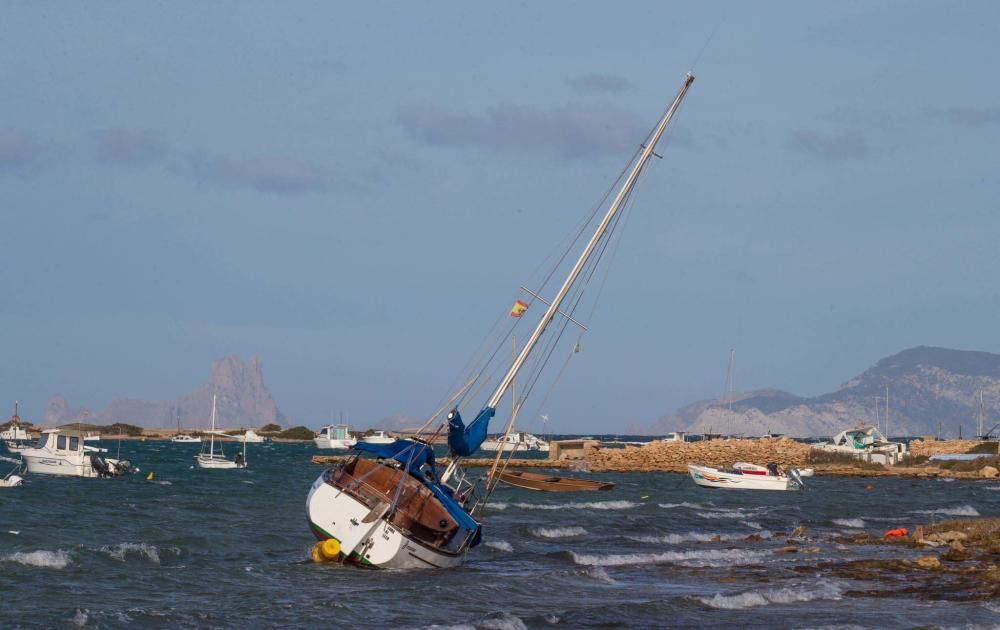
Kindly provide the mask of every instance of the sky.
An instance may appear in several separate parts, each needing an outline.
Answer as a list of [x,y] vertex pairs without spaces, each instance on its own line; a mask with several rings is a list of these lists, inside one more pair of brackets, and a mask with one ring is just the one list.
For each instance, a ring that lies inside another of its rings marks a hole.
[[0,402],[21,400],[23,417],[36,421],[55,392],[76,406],[100,409],[115,397],[170,400],[204,382],[215,358],[259,356],[277,405],[296,424],[319,426],[341,412],[361,426],[398,413],[421,418],[434,410],[495,320],[542,261],[602,196],[689,72],[697,78],[638,194],[582,350],[545,404],[551,431],[613,433],[652,422],[682,405],[723,393],[729,349],[736,349],[736,390],[770,387],[808,396],[830,391],[885,356],[919,344],[999,352],[998,337],[1000,82],[996,82],[1000,5],[993,2],[657,2],[109,3],[7,2],[0,7],[0,357]]

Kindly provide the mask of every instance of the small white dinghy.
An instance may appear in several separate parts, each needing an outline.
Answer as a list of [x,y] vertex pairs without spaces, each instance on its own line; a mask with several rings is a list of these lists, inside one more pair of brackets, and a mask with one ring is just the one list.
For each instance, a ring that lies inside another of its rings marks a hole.
[[789,468],[786,474],[778,475],[747,473],[737,469],[721,470],[707,466],[688,464],[689,473],[696,484],[703,487],[727,489],[768,490],[797,490],[805,487],[798,472],[793,468]]
[[16,473],[22,472],[23,462],[21,460],[0,456],[0,460],[16,464],[15,468],[10,471],[6,476],[0,479],[0,487],[12,487],[19,486],[23,484],[24,479]]

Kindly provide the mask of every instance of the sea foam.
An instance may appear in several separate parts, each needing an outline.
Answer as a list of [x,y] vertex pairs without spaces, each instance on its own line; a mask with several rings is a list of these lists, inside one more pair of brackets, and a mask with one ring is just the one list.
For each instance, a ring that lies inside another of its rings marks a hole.
[[768,555],[763,552],[739,550],[700,550],[696,551],[652,553],[622,554],[608,554],[604,555],[588,554],[579,554],[570,550],[569,555],[577,565],[616,566],[654,564],[675,564],[692,567],[725,566],[754,564]]
[[850,528],[863,528],[865,524],[864,520],[860,518],[850,518],[846,519],[833,519],[832,522],[833,523],[840,526]]
[[[121,543],[114,545],[107,545],[100,548],[99,551],[108,555],[112,558],[119,561],[124,562],[130,557],[144,559],[155,564],[160,564],[160,551],[156,546],[145,543]],[[176,555],[180,555],[180,549],[175,547],[169,547],[163,551],[170,551]]]
[[933,510],[920,510],[912,512],[913,513],[937,515],[958,516],[967,516],[971,517],[980,516],[980,514],[973,506],[968,505],[952,508],[945,508]]
[[563,538],[583,536],[587,534],[587,530],[582,527],[557,527],[551,528],[537,527],[530,529],[530,533],[536,537],[547,538]]
[[583,510],[587,509],[602,510],[622,510],[637,507],[642,504],[624,500],[609,500],[611,501],[580,502],[557,504],[513,503],[506,504],[500,503],[490,505],[494,509],[506,509],[506,507],[515,507],[520,509],[537,510],[557,510],[576,509]]
[[627,539],[642,543],[661,544],[680,544],[688,542],[710,542],[743,540],[748,534],[729,534],[705,532],[689,532],[681,534],[649,535],[645,535],[625,536]]
[[511,544],[506,541],[499,540],[497,541],[488,541],[484,544],[487,546],[500,551],[507,552],[513,552],[513,548]]
[[70,564],[70,556],[68,552],[61,550],[53,551],[40,550],[31,552],[18,552],[0,557],[0,561],[7,562],[13,562],[28,566],[47,568],[63,569]]
[[842,590],[833,583],[822,583],[815,587],[794,587],[754,590],[728,595],[717,594],[710,598],[694,598],[712,608],[735,610],[764,606],[772,604],[786,604],[819,600],[840,600],[842,595]]

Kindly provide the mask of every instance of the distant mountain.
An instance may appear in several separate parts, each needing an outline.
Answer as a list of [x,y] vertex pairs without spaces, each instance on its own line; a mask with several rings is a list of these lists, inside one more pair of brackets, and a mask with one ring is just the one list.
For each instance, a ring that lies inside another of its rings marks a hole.
[[78,421],[100,424],[112,424],[120,422],[151,428],[167,428],[177,426],[178,420],[184,429],[204,428],[209,425],[213,393],[217,396],[217,424],[222,427],[261,426],[271,423],[285,425],[286,419],[279,410],[263,380],[261,361],[256,357],[245,363],[238,356],[229,356],[213,363],[211,375],[205,383],[192,392],[171,401],[145,401],[129,399],[115,399],[102,411],[88,414],[85,409],[71,409],[63,396],[56,394],[50,400],[43,417],[45,425],[57,425]]
[[715,432],[731,434],[760,435],[769,431],[796,436],[832,435],[861,421],[874,425],[877,403],[880,422],[884,423],[886,386],[889,390],[889,429],[892,435],[917,435],[936,434],[940,423],[946,435],[956,435],[960,424],[966,437],[975,433],[980,391],[984,394],[986,426],[987,431],[1000,419],[1000,354],[919,346],[883,359],[860,375],[843,384],[837,391],[811,398],[798,396],[777,390],[757,390],[734,397],[731,407],[721,401],[699,401],[661,418],[649,429],[649,433],[660,434],[676,430],[685,430],[696,433]]

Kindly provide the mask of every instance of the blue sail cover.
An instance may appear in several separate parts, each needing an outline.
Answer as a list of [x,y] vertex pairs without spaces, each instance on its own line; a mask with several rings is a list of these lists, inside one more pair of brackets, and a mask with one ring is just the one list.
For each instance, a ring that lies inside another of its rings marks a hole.
[[449,414],[449,428],[448,443],[451,450],[456,456],[468,456],[478,450],[482,442],[486,439],[489,422],[495,414],[495,408],[489,407],[484,407],[473,421],[466,427],[457,409],[452,410]]
[[398,440],[389,444],[374,444],[363,442],[358,442],[353,449],[373,454],[377,457],[396,460],[407,467],[408,472],[422,479],[423,475],[419,474],[420,467],[427,463],[436,479],[437,477],[433,448],[428,445],[415,442],[411,440]]

